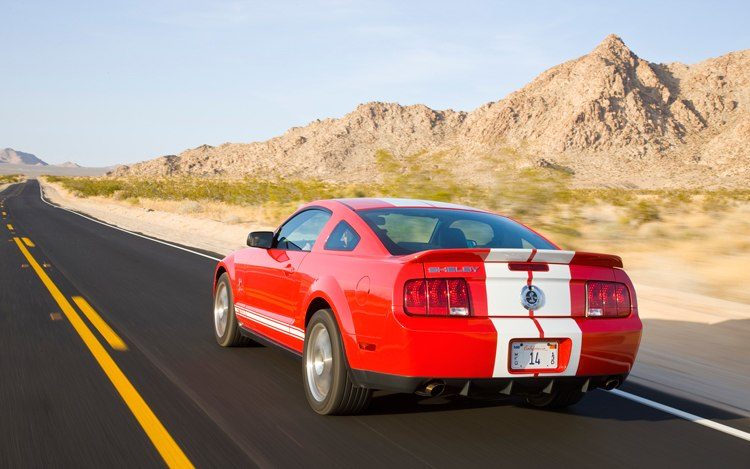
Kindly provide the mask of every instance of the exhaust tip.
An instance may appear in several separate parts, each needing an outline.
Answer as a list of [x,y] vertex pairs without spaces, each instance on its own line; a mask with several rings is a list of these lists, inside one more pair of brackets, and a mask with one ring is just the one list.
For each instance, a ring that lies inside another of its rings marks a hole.
[[604,383],[604,387],[606,390],[610,390],[614,389],[619,386],[621,380],[614,378],[613,379],[609,379]]
[[417,391],[415,393],[421,396],[432,397],[436,397],[441,395],[445,390],[445,382],[438,380],[434,380],[429,382]]

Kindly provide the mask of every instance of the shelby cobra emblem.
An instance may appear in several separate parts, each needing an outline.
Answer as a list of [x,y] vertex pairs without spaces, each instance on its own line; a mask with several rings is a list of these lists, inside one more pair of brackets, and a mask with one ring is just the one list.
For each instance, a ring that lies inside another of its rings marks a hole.
[[537,310],[543,307],[545,302],[544,294],[541,289],[533,285],[524,286],[521,292],[521,302],[524,307],[528,310]]

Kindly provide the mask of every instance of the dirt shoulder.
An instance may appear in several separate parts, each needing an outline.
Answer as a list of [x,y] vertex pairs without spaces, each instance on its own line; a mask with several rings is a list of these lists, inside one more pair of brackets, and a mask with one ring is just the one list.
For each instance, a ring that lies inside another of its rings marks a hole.
[[[750,305],[687,292],[678,289],[660,288],[638,282],[639,274],[634,276],[638,295],[640,315],[644,324],[644,333],[638,359],[631,375],[632,380],[660,390],[750,416],[750,361],[746,360],[747,345],[750,341]],[[47,199],[66,208],[78,211],[119,227],[158,238],[224,255],[244,247],[247,233],[252,230],[269,228],[259,223],[229,223],[194,213],[176,213],[175,205],[131,206],[128,202],[99,197],[79,198],[59,186],[41,181]],[[678,273],[656,263],[647,278],[667,277]],[[627,263],[627,253],[622,254]]]
[[224,255],[244,247],[248,232],[258,229],[264,229],[262,225],[233,224],[189,214],[184,214],[153,208],[147,205],[141,206],[133,206],[125,201],[119,201],[102,197],[77,197],[57,184],[52,184],[40,180],[46,200],[65,208],[83,213],[102,221],[128,230],[180,244]]

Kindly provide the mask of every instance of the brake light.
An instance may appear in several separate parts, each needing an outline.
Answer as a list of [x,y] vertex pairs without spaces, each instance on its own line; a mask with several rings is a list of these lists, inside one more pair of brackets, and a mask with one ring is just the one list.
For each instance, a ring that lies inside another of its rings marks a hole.
[[405,309],[407,313],[415,315],[444,316],[470,316],[470,311],[468,286],[464,278],[453,278],[451,279],[417,279],[407,281],[405,285],[404,298]]
[[425,292],[426,280],[409,280],[405,286],[405,302],[408,312],[415,314],[419,314],[423,315],[427,314],[427,296]]
[[621,283],[611,282],[592,281],[587,283],[587,304],[586,315],[589,317],[624,317],[629,315],[631,311],[631,301],[629,291],[626,285]]

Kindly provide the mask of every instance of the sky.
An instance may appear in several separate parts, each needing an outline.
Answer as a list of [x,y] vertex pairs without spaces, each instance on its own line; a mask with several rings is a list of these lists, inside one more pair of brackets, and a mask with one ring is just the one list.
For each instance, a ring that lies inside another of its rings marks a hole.
[[522,87],[547,68],[590,52],[607,34],[617,33],[638,56],[654,62],[695,62],[750,47],[750,2],[638,1],[623,2],[587,1],[386,1],[311,0],[298,2],[222,0],[76,1],[0,0],[0,146],[32,153],[53,164],[71,160],[86,166],[102,166],[139,161],[201,145],[264,140],[320,118],[341,117],[363,102],[383,101],[468,111]]

